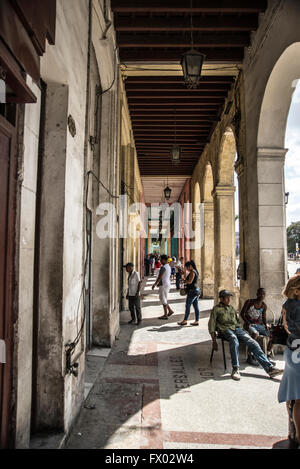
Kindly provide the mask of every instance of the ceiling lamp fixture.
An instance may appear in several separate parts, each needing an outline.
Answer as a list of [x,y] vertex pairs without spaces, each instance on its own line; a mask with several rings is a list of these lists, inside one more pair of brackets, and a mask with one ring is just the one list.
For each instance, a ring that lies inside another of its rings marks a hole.
[[206,57],[205,55],[201,53],[194,49],[193,24],[193,0],[191,0],[191,49],[182,56],[181,60],[181,64],[183,72],[184,78],[185,83],[188,88],[194,89],[198,87],[200,82],[203,64]]
[[170,200],[172,191],[170,187],[168,185],[168,179],[167,181],[167,186],[164,190],[164,192],[163,190],[164,194],[165,200]]
[[177,126],[176,111],[176,107],[174,111],[175,117],[175,143],[172,148],[171,151],[171,158],[172,162],[174,165],[178,165],[180,163],[181,155],[182,151],[180,146],[178,145],[177,144]]

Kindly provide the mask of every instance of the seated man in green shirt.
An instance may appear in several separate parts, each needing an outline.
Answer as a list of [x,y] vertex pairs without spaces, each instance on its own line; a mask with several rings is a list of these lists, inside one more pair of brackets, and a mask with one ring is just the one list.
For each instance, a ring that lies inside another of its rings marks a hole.
[[249,334],[242,329],[238,314],[234,308],[230,304],[230,297],[234,295],[223,289],[219,294],[220,303],[212,309],[208,327],[213,341],[213,349],[217,351],[218,349],[217,338],[216,332],[225,340],[229,342],[232,363],[233,369],[231,375],[232,379],[236,380],[240,380],[239,363],[239,342],[244,343],[253,354],[259,363],[261,365],[271,378],[283,373],[283,370],[274,367],[262,350],[257,342],[251,338]]

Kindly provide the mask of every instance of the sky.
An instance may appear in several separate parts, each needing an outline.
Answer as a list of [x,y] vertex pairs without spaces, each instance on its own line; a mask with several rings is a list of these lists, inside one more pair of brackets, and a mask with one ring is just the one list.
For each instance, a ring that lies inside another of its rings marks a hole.
[[[289,193],[289,200],[286,213],[287,219],[287,227],[293,222],[300,221],[300,79],[293,95],[293,97],[287,123],[285,147],[289,150],[286,156],[285,169],[285,191]],[[238,215],[238,182],[236,172],[235,175],[235,185],[237,190],[235,197],[235,205],[236,215]],[[239,224],[237,219],[236,224],[236,231],[239,232]]]
[[289,150],[286,156],[285,171],[285,176],[286,192],[289,192],[289,201],[287,207],[287,227],[293,222],[300,221],[300,80],[294,93],[287,124],[285,147]]

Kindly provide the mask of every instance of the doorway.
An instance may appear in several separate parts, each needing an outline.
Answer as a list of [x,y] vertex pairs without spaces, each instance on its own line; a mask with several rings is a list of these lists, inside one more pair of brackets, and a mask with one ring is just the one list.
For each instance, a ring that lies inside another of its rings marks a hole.
[[1,105],[0,126],[0,339],[4,341],[6,351],[5,363],[0,363],[0,448],[7,448],[9,444],[10,440],[9,434],[11,394],[12,390],[12,365],[13,343],[13,308],[14,244],[15,222],[16,210],[15,205],[16,183],[16,131],[15,127],[12,123],[15,119],[8,121],[6,112]]

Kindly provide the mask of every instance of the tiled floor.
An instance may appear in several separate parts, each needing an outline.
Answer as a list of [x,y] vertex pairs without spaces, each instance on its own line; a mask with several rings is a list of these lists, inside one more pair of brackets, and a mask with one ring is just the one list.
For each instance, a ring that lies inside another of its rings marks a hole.
[[[242,366],[242,381],[234,382],[224,370],[221,350],[214,355],[213,369],[209,364],[211,344],[207,326],[212,300],[200,300],[201,318],[199,327],[179,327],[176,322],[183,318],[185,298],[181,297],[173,287],[170,297],[170,302],[176,313],[166,323],[157,319],[162,312],[157,293],[150,291],[153,280],[149,278],[144,290],[143,313],[143,323],[139,326],[128,326],[129,313],[122,313],[121,334],[88,396],[86,403],[68,441],[67,448],[148,449],[241,448],[270,448],[279,441],[287,438],[287,421],[285,406],[277,403],[279,379],[271,380],[261,368],[253,368],[244,363],[244,352],[241,352]],[[284,367],[282,356],[278,356],[278,367]],[[230,359],[227,345],[226,352],[229,365]]]

